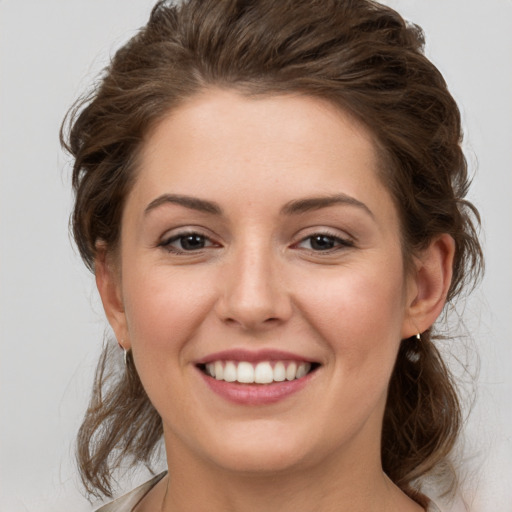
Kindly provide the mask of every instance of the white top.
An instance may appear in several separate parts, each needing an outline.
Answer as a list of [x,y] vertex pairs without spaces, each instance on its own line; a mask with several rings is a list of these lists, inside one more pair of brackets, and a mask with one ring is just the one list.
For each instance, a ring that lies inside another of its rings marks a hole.
[[[112,502],[101,507],[95,512],[132,512],[135,507],[150,490],[167,474],[167,472],[163,472],[147,482],[136,488],[127,494],[117,499]],[[427,512],[441,512],[441,511],[434,502],[430,501]]]
[[132,512],[135,507],[150,490],[165,476],[167,472],[163,472],[147,482],[136,488],[127,494],[99,508],[96,512]]

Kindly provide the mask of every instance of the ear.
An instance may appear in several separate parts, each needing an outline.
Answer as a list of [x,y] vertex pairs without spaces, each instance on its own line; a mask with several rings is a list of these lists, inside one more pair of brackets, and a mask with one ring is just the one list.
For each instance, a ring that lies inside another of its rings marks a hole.
[[119,344],[126,350],[130,348],[126,318],[122,297],[121,282],[120,272],[116,265],[112,260],[104,244],[98,242],[97,247],[97,255],[95,259],[95,275],[96,283],[108,321],[114,332]]
[[433,324],[443,309],[451,282],[453,271],[453,262],[455,251],[455,242],[449,234],[443,234],[432,241],[430,245],[415,258],[415,268],[409,276],[406,310],[406,314],[403,327],[402,340],[425,331]]

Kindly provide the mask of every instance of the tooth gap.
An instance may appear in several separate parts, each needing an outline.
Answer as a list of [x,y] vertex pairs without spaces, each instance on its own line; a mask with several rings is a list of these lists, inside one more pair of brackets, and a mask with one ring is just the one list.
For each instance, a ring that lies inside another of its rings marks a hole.
[[320,367],[320,363],[311,363],[311,366],[309,371],[308,374],[312,372],[318,368]]

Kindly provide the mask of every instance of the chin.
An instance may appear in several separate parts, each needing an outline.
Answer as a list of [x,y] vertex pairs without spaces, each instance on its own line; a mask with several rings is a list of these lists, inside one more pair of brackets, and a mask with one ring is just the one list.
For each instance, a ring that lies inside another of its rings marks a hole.
[[221,442],[210,444],[210,458],[217,465],[229,471],[245,473],[267,473],[284,472],[303,465],[309,459],[308,452],[313,450],[308,450],[309,444],[303,436],[293,434],[289,428],[268,428],[258,429],[253,424],[246,429],[239,427],[236,432],[230,435],[227,431]]
[[271,473],[273,474],[283,472],[290,471],[302,464],[302,455],[294,451],[289,450],[274,446],[270,447],[246,447],[236,450],[231,450],[221,456],[215,457],[215,461],[217,465],[224,468],[225,470],[243,474],[244,473],[259,474],[263,475]]

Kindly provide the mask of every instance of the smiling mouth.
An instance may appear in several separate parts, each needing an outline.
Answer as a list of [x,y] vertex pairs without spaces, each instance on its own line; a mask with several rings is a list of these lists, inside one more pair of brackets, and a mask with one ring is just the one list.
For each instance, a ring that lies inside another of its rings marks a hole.
[[306,376],[314,371],[321,365],[314,363],[299,361],[263,361],[256,363],[245,361],[227,361],[219,360],[203,364],[199,364],[198,367],[204,374],[218,381],[245,384],[268,384],[298,380]]

